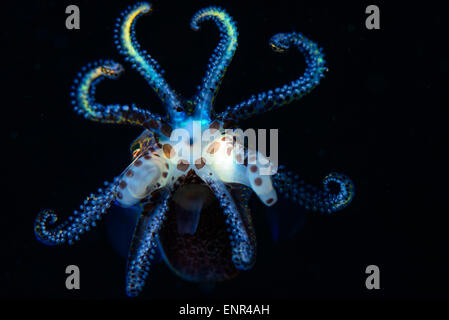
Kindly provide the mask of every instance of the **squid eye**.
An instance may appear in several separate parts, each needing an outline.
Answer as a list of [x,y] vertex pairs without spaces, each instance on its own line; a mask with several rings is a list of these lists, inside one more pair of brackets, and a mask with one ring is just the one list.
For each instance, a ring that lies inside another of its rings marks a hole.
[[137,156],[140,152],[140,148],[136,149],[134,152],[133,150],[132,157],[133,159],[137,157]]
[[139,154],[141,150],[141,146],[140,143],[135,143],[132,145],[131,146],[130,151],[131,149],[132,157],[134,158]]

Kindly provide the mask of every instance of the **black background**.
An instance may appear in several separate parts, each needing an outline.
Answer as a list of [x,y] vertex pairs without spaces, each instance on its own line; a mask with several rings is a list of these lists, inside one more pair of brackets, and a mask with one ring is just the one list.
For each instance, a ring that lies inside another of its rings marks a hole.
[[[280,132],[280,162],[299,173],[311,184],[320,185],[322,177],[333,171],[346,173],[355,182],[356,196],[349,207],[333,215],[306,213],[302,228],[293,236],[274,243],[265,209],[255,198],[252,205],[258,238],[258,261],[253,269],[212,288],[181,280],[162,263],[153,268],[145,289],[138,299],[185,300],[247,300],[260,301],[310,299],[448,299],[447,185],[442,157],[447,144],[447,123],[449,56],[447,43],[449,4],[427,2],[418,6],[405,2],[367,2],[349,3],[316,1],[230,2],[153,1],[155,12],[138,20],[136,28],[138,41],[164,66],[167,81],[187,98],[193,94],[205,71],[207,60],[218,40],[218,29],[211,23],[204,24],[198,33],[189,28],[190,19],[197,10],[210,5],[221,5],[233,16],[239,29],[239,45],[216,100],[216,110],[239,102],[251,94],[276,87],[296,78],[306,66],[300,53],[276,54],[267,45],[269,38],[277,32],[300,31],[324,48],[329,71],[322,83],[301,101],[244,122],[244,128],[278,128]],[[5,299],[127,299],[125,292],[126,260],[118,254],[111,243],[111,219],[107,219],[72,247],[49,247],[37,242],[33,232],[33,223],[37,213],[44,208],[54,208],[64,220],[81,202],[84,197],[121,172],[130,161],[129,144],[140,133],[140,129],[90,122],[72,112],[69,94],[73,79],[82,66],[102,58],[123,62],[112,42],[115,20],[131,1],[23,1],[6,9],[7,19],[2,31],[3,77],[2,125],[7,128],[3,158],[8,159],[3,172],[2,254],[0,272],[0,298]],[[162,113],[159,100],[142,78],[128,64],[123,63],[127,71],[118,81],[104,81],[97,89],[97,99],[105,103],[136,103]],[[71,292],[65,288],[65,266],[76,264],[81,268],[81,290]],[[379,265],[381,272],[381,290],[365,289],[365,267],[371,264]],[[377,3],[381,12],[381,30],[365,29],[365,7]],[[65,8],[70,4],[79,5],[81,13],[81,30],[67,30]],[[303,210],[283,200],[276,207],[280,215],[295,213],[302,219]]]

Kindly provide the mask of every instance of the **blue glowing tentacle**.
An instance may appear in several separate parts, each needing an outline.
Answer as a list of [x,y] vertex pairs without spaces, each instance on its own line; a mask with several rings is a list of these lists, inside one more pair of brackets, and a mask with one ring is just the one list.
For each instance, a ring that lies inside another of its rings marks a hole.
[[226,223],[229,227],[230,231],[230,242],[232,249],[232,260],[236,268],[240,270],[248,270],[254,265],[256,256],[255,239],[252,239],[248,233],[248,231],[235,203],[230,193],[223,182],[222,182],[208,165],[206,165],[204,170],[197,171],[198,176],[208,185],[215,194],[226,217]]
[[225,108],[227,109],[217,117],[224,120],[236,122],[290,103],[295,100],[298,100],[308,93],[319,84],[320,80],[324,77],[324,72],[328,70],[325,65],[324,55],[317,44],[298,33],[287,33],[285,34],[276,34],[270,40],[270,46],[277,52],[284,52],[292,45],[304,54],[307,66],[303,75],[299,78],[281,87],[254,95],[248,99],[234,106]]
[[128,124],[141,126],[160,133],[160,129],[164,124],[160,116],[151,113],[150,111],[138,108],[134,105],[129,106],[125,105],[109,105],[105,106],[95,101],[94,97],[97,84],[105,78],[115,79],[119,77],[123,70],[121,65],[113,61],[100,61],[86,66],[75,80],[71,95],[73,99],[72,103],[76,112],[87,119],[104,123]]
[[235,23],[225,10],[215,7],[208,7],[197,12],[191,20],[191,28],[196,31],[199,30],[199,24],[206,20],[213,20],[217,25],[220,32],[220,40],[211,57],[208,64],[206,74],[200,87],[194,99],[194,101],[197,106],[196,112],[201,118],[210,119],[211,112],[214,98],[218,90],[221,81],[232,58],[237,47],[237,42],[238,32]]
[[256,238],[256,234],[250,208],[250,198],[253,193],[252,189],[244,185],[234,184],[231,187],[230,193],[234,200],[239,212],[241,213],[242,219],[246,227],[246,228],[251,244],[256,252],[256,247],[257,243]]
[[147,81],[165,105],[171,121],[181,121],[185,118],[185,113],[177,96],[162,76],[163,72],[156,61],[144,50],[142,50],[136,39],[134,28],[137,18],[144,14],[150,13],[152,9],[150,3],[142,2],[129,7],[117,21],[115,33],[115,43],[118,47],[120,53],[126,56],[126,60],[132,63],[132,65]]
[[[324,213],[329,213],[343,209],[351,202],[354,196],[354,186],[352,181],[345,175],[337,173],[331,173],[323,179],[323,191],[313,186],[308,185],[296,175],[291,172],[285,170],[284,166],[279,166],[278,173],[273,176],[274,187],[285,197],[295,202],[309,210],[320,211]],[[330,187],[331,183],[335,184],[336,190]]]
[[57,222],[57,215],[51,210],[44,210],[39,213],[35,221],[34,230],[38,240],[48,245],[57,245],[67,243],[72,245],[75,240],[79,240],[79,236],[89,230],[96,225],[96,221],[100,220],[115,198],[116,179],[114,183],[109,183],[105,182],[105,189],[99,189],[97,195],[91,194],[80,207],[80,211],[75,210],[73,214],[67,220],[56,226],[49,228],[49,226]]
[[139,220],[135,230],[131,247],[128,259],[128,268],[126,280],[126,291],[128,296],[137,296],[142,290],[149,272],[151,262],[156,252],[158,238],[158,234],[163,222],[166,218],[166,214],[168,209],[168,202],[170,198],[170,193],[168,192],[162,195],[156,203],[151,212],[144,210]]

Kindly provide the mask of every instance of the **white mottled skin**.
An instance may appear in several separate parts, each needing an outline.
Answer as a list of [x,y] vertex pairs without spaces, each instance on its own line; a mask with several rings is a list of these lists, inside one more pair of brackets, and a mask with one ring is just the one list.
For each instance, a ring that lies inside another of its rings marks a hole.
[[[177,180],[192,170],[200,177],[206,175],[213,179],[217,179],[225,183],[236,183],[248,186],[253,190],[264,204],[270,206],[277,202],[277,196],[272,184],[271,176],[259,174],[261,168],[271,167],[269,161],[260,152],[248,151],[247,165],[245,165],[245,151],[243,146],[234,140],[235,136],[218,129],[204,129],[211,137],[210,142],[202,142],[198,139],[194,139],[191,145],[188,137],[180,138],[176,135],[180,132],[174,132],[170,139],[160,140],[160,147],[152,152],[142,153],[138,156],[122,175],[118,198],[120,205],[128,207],[136,204],[156,190],[167,187],[172,189]],[[262,167],[261,163],[269,163]]]

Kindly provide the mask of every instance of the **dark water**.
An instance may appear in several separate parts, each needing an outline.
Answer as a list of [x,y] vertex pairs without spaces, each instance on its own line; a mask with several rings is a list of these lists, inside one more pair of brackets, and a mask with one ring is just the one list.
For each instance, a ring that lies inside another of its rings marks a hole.
[[[305,68],[303,57],[296,51],[281,56],[271,51],[266,43],[274,33],[300,31],[324,48],[329,71],[322,83],[305,98],[281,109],[244,122],[244,128],[279,128],[280,162],[303,176],[309,183],[319,186],[323,177],[333,171],[345,173],[355,182],[356,196],[351,205],[342,211],[328,216],[307,212],[285,201],[277,204],[279,215],[297,213],[298,217],[286,216],[273,239],[272,214],[254,198],[251,204],[258,238],[258,259],[254,268],[232,280],[210,287],[187,282],[177,277],[162,263],[153,269],[141,298],[172,300],[206,299],[447,299],[448,246],[446,193],[447,185],[441,177],[446,170],[439,169],[448,142],[440,143],[440,138],[447,137],[447,118],[442,114],[448,105],[449,54],[447,44],[449,4],[426,4],[419,7],[407,3],[381,4],[381,30],[370,31],[365,28],[365,7],[372,3],[345,4],[329,1],[273,2],[269,5],[226,2],[153,1],[155,12],[139,20],[136,29],[138,40],[164,68],[167,81],[185,97],[192,96],[204,73],[208,58],[219,38],[214,24],[205,24],[198,33],[189,28],[190,17],[199,9],[212,4],[223,6],[234,18],[239,29],[239,47],[227,72],[216,100],[216,109],[239,102],[251,94],[278,86],[296,78]],[[40,209],[54,208],[63,220],[92,192],[122,171],[130,162],[129,145],[140,133],[140,129],[90,122],[72,112],[69,93],[75,74],[89,62],[109,58],[122,62],[127,71],[118,81],[105,81],[97,88],[97,99],[105,103],[134,103],[162,112],[159,100],[146,83],[118,54],[112,39],[115,20],[130,1],[77,1],[81,11],[81,30],[65,29],[65,7],[73,3],[66,1],[29,1],[5,10],[11,20],[2,31],[3,76],[7,80],[2,108],[6,142],[4,146],[3,210],[1,239],[0,298],[43,299],[125,298],[126,243],[129,220],[106,219],[74,246],[49,247],[37,242],[33,232],[33,222]],[[65,289],[65,266],[77,264],[81,271],[81,289],[75,292]],[[369,291],[365,288],[365,267],[373,263],[381,269],[381,290]]]

